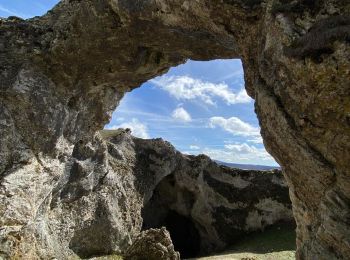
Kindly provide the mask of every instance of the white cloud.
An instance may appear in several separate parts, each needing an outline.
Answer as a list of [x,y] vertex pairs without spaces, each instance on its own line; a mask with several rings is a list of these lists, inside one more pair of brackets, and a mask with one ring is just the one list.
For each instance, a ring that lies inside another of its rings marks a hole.
[[123,117],[119,117],[115,119],[117,122],[121,122],[125,120],[125,118]]
[[12,10],[8,9],[1,5],[0,6],[0,11],[1,11],[10,15],[11,16],[15,16],[25,18],[29,17],[27,16],[29,15],[22,14]]
[[249,145],[245,143],[241,143],[243,144],[233,144],[225,145],[225,148],[230,151],[236,154],[238,154],[242,156],[246,156],[249,158],[257,158],[263,160],[269,160],[273,158],[268,154],[264,148],[258,148],[254,146]]
[[166,91],[177,99],[182,100],[190,100],[199,99],[210,105],[215,105],[213,98],[219,98],[226,102],[226,104],[230,105],[240,103],[248,103],[252,100],[247,94],[244,88],[237,93],[235,93],[230,89],[228,85],[224,83],[216,84],[210,82],[206,82],[199,79],[195,79],[188,76],[164,76],[151,80],[152,83]]
[[209,127],[213,128],[220,127],[226,131],[232,133],[233,135],[246,136],[260,136],[259,128],[253,126],[243,121],[236,117],[233,117],[226,119],[222,117],[211,117],[209,120]]
[[198,150],[201,148],[199,146],[195,145],[190,145],[190,149],[193,150]]
[[136,118],[131,118],[133,119],[129,122],[125,122],[119,125],[114,125],[110,127],[106,128],[109,129],[127,128],[131,129],[133,135],[137,137],[146,139],[149,138],[148,130],[146,125],[142,123]]
[[237,144],[227,145],[222,149],[217,149],[207,148],[207,147],[199,151],[193,152],[188,152],[193,154],[193,153],[197,154],[202,153],[207,155],[213,159],[225,162],[238,163],[263,164],[261,165],[271,165],[275,164],[274,159],[268,154],[264,148],[258,148],[254,146],[251,146],[245,143],[240,143],[242,144]]
[[256,136],[251,139],[246,140],[251,143],[259,144],[263,144],[263,140],[261,136]]
[[192,119],[190,115],[184,108],[180,107],[177,108],[173,111],[172,116],[173,118],[179,121],[188,122],[190,122]]
[[0,5],[0,11],[2,11],[11,15],[17,16],[17,13],[10,10]]

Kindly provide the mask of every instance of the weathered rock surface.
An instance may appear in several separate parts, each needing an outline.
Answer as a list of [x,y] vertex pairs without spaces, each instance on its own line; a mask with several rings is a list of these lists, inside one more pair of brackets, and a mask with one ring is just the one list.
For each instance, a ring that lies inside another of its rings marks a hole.
[[[200,255],[205,255],[222,250],[236,242],[246,234],[253,231],[262,230],[266,227],[280,221],[294,223],[288,191],[281,171],[251,171],[235,169],[217,165],[206,156],[186,156],[180,155],[177,160],[177,165],[173,173],[167,176],[157,185],[149,202],[145,204],[142,212],[144,229],[164,226],[170,231],[175,247],[181,252],[181,256],[185,258],[194,257]],[[158,155],[159,161],[163,160]]]
[[[1,252],[4,257],[17,258],[65,259],[74,255],[84,258],[115,253],[123,253],[132,242],[133,238],[140,233],[143,221],[152,228],[148,220],[157,222],[163,220],[155,214],[152,218],[142,216],[141,211],[143,207],[151,214],[154,206],[174,200],[170,205],[174,211],[192,218],[195,224],[194,229],[201,228],[202,239],[198,238],[199,242],[203,241],[211,250],[222,248],[239,234],[260,229],[281,220],[292,220],[291,205],[288,195],[288,191],[280,172],[255,172],[231,169],[218,165],[205,156],[185,156],[175,150],[169,143],[160,139],[145,140],[132,137],[126,129],[115,131],[102,131],[102,139],[98,133],[92,142],[87,144],[77,143],[69,160],[64,163],[52,160],[50,166],[57,164],[56,172],[57,176],[49,185],[42,181],[50,177],[51,170],[43,171],[39,163],[25,167],[15,174],[4,176],[1,188],[1,197],[6,204],[2,207]],[[153,194],[169,183],[168,178],[175,178],[180,181],[173,181],[169,197],[159,199]],[[38,180],[47,185],[46,193],[44,198],[41,190],[31,186],[37,184]],[[235,222],[228,231],[225,226],[231,224],[232,218]],[[140,243],[146,243],[147,233]],[[180,228],[181,223],[172,222]],[[152,197],[151,206],[147,206]],[[257,187],[259,181],[263,186]],[[238,232],[230,234],[233,229]],[[168,210],[163,207],[159,211]],[[25,182],[30,177],[30,182]]]
[[125,260],[140,260],[144,259],[151,260],[180,260],[180,254],[174,250],[174,248],[169,232],[164,228],[159,229],[150,229],[146,231],[141,232],[133,242],[133,243],[128,249],[126,253]]
[[[289,186],[297,228],[297,259],[346,259],[350,254],[350,182],[349,178],[350,144],[350,54],[349,50],[350,8],[348,1],[336,0],[301,1],[283,0],[205,0],[201,1],[173,0],[130,1],[126,0],[64,0],[46,15],[25,21],[14,17],[0,21],[0,202],[1,250],[3,255],[10,254],[14,257],[28,255],[46,258],[56,254],[59,259],[71,248],[81,255],[118,250],[113,241],[121,241],[118,246],[129,243],[129,236],[140,229],[141,221],[138,217],[143,199],[148,200],[152,195],[144,193],[150,183],[154,185],[166,175],[153,176],[144,184],[138,184],[129,163],[124,164],[117,175],[111,168],[110,153],[133,159],[134,153],[122,155],[94,137],[96,132],[102,129],[125,92],[137,87],[145,81],[188,59],[242,58],[247,91],[254,99],[265,145],[282,167]],[[119,219],[128,219],[130,224],[119,226]],[[91,237],[93,233],[100,233],[101,237]],[[67,238],[75,237],[68,246]],[[140,206],[128,207],[133,203]]]

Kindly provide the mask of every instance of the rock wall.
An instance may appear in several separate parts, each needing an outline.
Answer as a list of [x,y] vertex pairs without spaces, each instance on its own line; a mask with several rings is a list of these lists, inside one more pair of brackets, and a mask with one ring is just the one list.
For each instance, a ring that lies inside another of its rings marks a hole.
[[[120,234],[132,234],[139,225],[133,208],[127,208],[128,200],[140,199],[137,194],[126,197],[128,189],[134,190],[133,182],[126,188],[115,189],[104,185],[101,193],[95,192],[111,173],[95,163],[106,164],[105,145],[93,138],[97,130],[102,129],[125,92],[137,87],[147,80],[188,59],[205,60],[219,58],[241,58],[244,66],[246,86],[249,95],[254,98],[265,146],[282,167],[289,186],[294,215],[297,223],[297,259],[346,259],[350,254],[350,187],[348,162],[350,158],[350,112],[349,61],[350,7],[346,0],[296,0],[205,0],[201,1],[173,0],[130,1],[126,0],[63,0],[48,14],[25,21],[14,17],[0,20],[0,201],[0,221],[2,241],[1,252],[16,254],[50,255],[49,248],[61,248],[56,252],[63,252],[68,247],[62,239],[68,226],[82,226],[82,230],[71,247],[76,248],[79,241],[92,250],[91,243],[82,239],[87,234],[100,228],[111,230],[115,228],[121,232],[105,232],[109,242]],[[113,209],[118,219],[120,213],[136,222],[126,227],[100,227]],[[126,198],[110,208],[103,194],[107,191]],[[110,176],[111,182],[118,187],[118,178],[136,178],[126,174]],[[80,212],[90,204],[99,205],[99,211]],[[92,191],[93,200],[84,202],[84,194]],[[85,217],[70,223],[77,214]],[[108,242],[103,245],[107,251],[113,248]],[[70,221],[57,220],[57,214]],[[50,218],[58,225],[48,225]],[[77,182],[75,178],[82,178],[84,182]],[[52,240],[58,233],[63,235]]]
[[[220,249],[244,231],[254,231],[279,221],[293,219],[287,188],[280,172],[252,172],[240,170],[234,170],[218,165],[205,156],[193,157],[184,156],[168,143],[160,139],[145,140],[132,137],[127,130],[103,131],[95,136],[93,141],[87,144],[77,143],[69,160],[62,162],[55,160],[44,162],[47,168],[43,169],[40,163],[34,162],[4,177],[1,187],[1,198],[6,204],[2,206],[1,245],[1,256],[5,258],[36,259],[66,259],[77,255],[81,258],[116,253],[124,253],[141,230],[142,224],[147,225],[148,220],[157,221],[156,215],[150,218],[141,213],[143,208],[149,210],[150,199],[154,203],[161,203],[180,195],[183,201],[176,201],[179,213],[186,215],[190,213],[181,211],[180,207],[192,212],[193,219],[203,226],[201,234],[208,237],[204,242],[209,246],[208,250]],[[169,177],[180,179],[170,191],[171,195],[157,200],[154,193],[166,183]],[[221,229],[232,220],[231,211],[235,211],[240,218],[232,230],[236,229],[241,232],[221,234]],[[175,191],[178,185],[184,185],[184,180],[191,181],[187,186],[194,194]],[[256,189],[258,179],[265,179],[265,186],[259,187],[255,193],[248,197],[244,196],[244,192]],[[198,197],[191,206],[186,202]],[[201,180],[192,175],[197,172]],[[212,196],[207,202],[204,196]],[[246,185],[243,190],[240,183]],[[241,192],[243,197],[237,198]]]
[[162,179],[155,189],[151,198],[145,205],[142,211],[143,221],[143,229],[165,226],[169,231],[176,249],[180,252],[182,257],[188,258],[212,254],[214,252],[218,252],[232,245],[251,231],[262,231],[266,227],[282,221],[287,222],[293,225],[294,221],[287,186],[283,177],[281,171],[252,171],[235,169],[217,165],[206,156],[181,156],[177,161],[177,166],[173,173]]

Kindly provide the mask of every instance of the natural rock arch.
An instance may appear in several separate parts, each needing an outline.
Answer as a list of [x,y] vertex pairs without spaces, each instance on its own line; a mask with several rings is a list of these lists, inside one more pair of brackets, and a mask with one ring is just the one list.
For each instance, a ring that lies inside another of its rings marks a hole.
[[[297,1],[281,0],[277,1],[209,0],[198,1],[178,0],[118,0],[64,0],[46,15],[25,21],[14,17],[0,21],[0,92],[0,124],[1,226],[7,227],[0,232],[7,238],[2,246],[4,253],[21,244],[18,234],[25,234],[27,240],[34,239],[28,230],[49,230],[44,234],[53,234],[57,231],[45,225],[41,218],[48,207],[55,209],[55,201],[65,200],[72,201],[72,192],[82,194],[89,188],[73,185],[58,197],[54,194],[67,180],[68,176],[85,176],[84,170],[92,165],[73,163],[71,158],[83,159],[91,156],[101,164],[105,163],[104,145],[94,139],[94,134],[101,129],[124,94],[147,80],[163,73],[172,66],[182,63],[187,59],[204,60],[219,58],[241,58],[244,64],[246,87],[249,95],[254,98],[265,146],[283,168],[290,190],[297,227],[297,255],[299,259],[326,259],[345,258],[350,255],[350,183],[349,179],[350,143],[349,31],[350,27],[349,4],[341,0]],[[64,208],[66,214],[76,214],[81,204]],[[107,174],[101,171],[98,179],[88,180],[92,183],[99,183]],[[18,254],[34,252],[34,248],[19,248]],[[108,207],[99,200],[99,208]]]

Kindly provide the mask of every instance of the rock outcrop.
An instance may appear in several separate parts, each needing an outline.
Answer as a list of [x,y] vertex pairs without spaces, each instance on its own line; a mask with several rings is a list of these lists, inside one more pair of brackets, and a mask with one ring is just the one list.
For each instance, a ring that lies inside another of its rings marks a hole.
[[[136,257],[138,248],[146,243],[148,235],[156,235],[154,239],[165,232],[146,233],[139,235],[143,223],[145,228],[168,226],[164,221],[169,210],[189,219],[194,224],[189,227],[199,234],[195,241],[199,247],[191,250],[196,254],[222,249],[239,236],[250,231],[259,230],[278,221],[292,220],[291,205],[288,195],[288,189],[280,172],[263,172],[232,169],[218,165],[205,156],[186,156],[176,151],[174,147],[161,139],[147,140],[132,137],[127,130],[103,131],[95,136],[91,143],[76,145],[69,160],[63,164],[57,161],[51,161],[50,168],[56,163],[62,168],[56,167],[57,178],[50,183],[46,183],[46,197],[41,197],[42,190],[27,186],[20,192],[19,185],[32,185],[39,179],[49,178],[49,170],[41,172],[40,164],[30,165],[13,175],[3,177],[1,194],[4,202],[1,233],[1,252],[4,257],[17,258],[66,259],[75,255],[84,258],[115,253],[125,253],[136,236],[137,244],[129,250],[128,256]],[[180,215],[170,223],[180,229],[182,224]],[[159,193],[164,187],[168,189],[169,194]],[[38,198],[43,198],[41,204],[34,204]],[[33,178],[31,183],[25,181],[28,176]],[[169,208],[164,207],[164,203],[169,203]],[[14,221],[21,221],[20,223],[13,225]],[[207,251],[202,250],[207,247]]]
[[[129,236],[139,230],[142,219],[137,217],[142,203],[135,202],[149,199],[153,195],[143,192],[160,181],[166,174],[144,177],[145,184],[134,182],[139,172],[128,164],[122,165],[117,175],[111,168],[110,156],[135,156],[122,154],[98,139],[95,135],[105,124],[125,92],[137,87],[147,80],[188,59],[205,60],[220,58],[241,58],[244,66],[246,87],[249,95],[254,98],[265,146],[282,167],[289,187],[297,229],[297,259],[346,259],[350,254],[350,183],[349,179],[350,143],[350,68],[349,63],[350,7],[347,1],[335,0],[301,1],[283,0],[209,0],[197,1],[179,0],[167,1],[89,0],[85,1],[63,0],[45,16],[27,20],[11,17],[0,21],[0,198],[1,254],[16,256],[30,255],[44,258],[56,254],[65,254],[69,248],[81,255],[117,250],[113,241],[120,240],[119,246],[129,243]],[[130,219],[124,227],[115,219]],[[74,239],[67,244],[66,238],[74,235]],[[133,203],[140,206],[129,207]]]
[[133,242],[133,243],[128,249],[126,253],[125,260],[139,260],[143,259],[154,260],[180,260],[180,254],[174,250],[171,238],[169,232],[164,228],[159,229],[150,229],[146,231],[141,232]]
[[[233,244],[250,232],[264,230],[264,228],[280,221],[288,222],[293,225],[293,218],[287,186],[283,177],[281,171],[251,171],[235,169],[217,165],[206,156],[187,156],[179,155],[174,172],[161,180],[155,189],[151,198],[145,205],[142,211],[143,223],[143,229],[165,226],[169,230],[175,246],[181,253],[182,257],[189,258],[201,255],[208,255],[222,250]],[[158,154],[157,159],[150,157],[148,161],[163,161]]]

